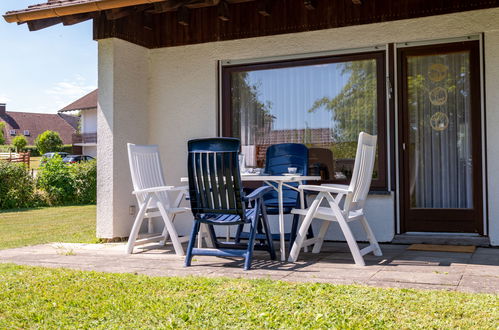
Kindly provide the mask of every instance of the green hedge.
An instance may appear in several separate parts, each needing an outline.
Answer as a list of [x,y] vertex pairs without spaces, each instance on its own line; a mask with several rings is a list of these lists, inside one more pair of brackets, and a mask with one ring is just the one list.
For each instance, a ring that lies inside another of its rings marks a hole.
[[97,179],[96,176],[97,166],[95,161],[72,164],[64,164],[58,155],[48,161],[38,172],[36,179],[32,178],[25,164],[0,161],[0,209],[23,208],[30,207],[64,205],[81,204],[92,204],[96,202]]
[[0,161],[0,209],[21,208],[37,206],[37,201],[35,197],[35,183],[30,175],[26,165],[23,163],[13,163],[5,161]]
[[[31,156],[33,157],[37,157],[41,156],[36,146],[32,145],[29,145],[24,148],[25,151],[29,151]],[[11,151],[13,152],[15,151],[12,147],[11,145],[0,145],[0,152],[7,152]],[[73,152],[73,146],[71,145],[63,145],[61,152],[66,152],[70,154],[74,153]]]

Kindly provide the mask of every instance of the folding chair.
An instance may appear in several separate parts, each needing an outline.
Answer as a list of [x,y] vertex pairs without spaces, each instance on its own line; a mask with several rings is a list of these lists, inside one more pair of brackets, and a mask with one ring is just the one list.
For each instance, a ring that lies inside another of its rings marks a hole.
[[[184,252],[181,243],[187,241],[189,237],[179,237],[173,223],[176,215],[182,213],[186,212],[190,209],[184,207],[180,207],[180,204],[188,192],[188,186],[180,187],[166,186],[163,174],[158,147],[157,145],[138,145],[127,143],[130,168],[134,191],[139,206],[139,210],[134,222],[128,241],[127,248],[127,253],[131,254],[135,246],[142,245],[150,242],[161,241],[164,245],[169,236],[172,242],[177,255],[183,256]],[[152,234],[153,228],[151,219],[156,217],[161,217],[165,226],[161,235],[137,239],[142,224],[144,219],[148,219],[148,233]],[[177,193],[177,195],[173,204],[170,198],[169,194]]]
[[[294,209],[292,213],[305,216],[294,243],[288,260],[292,262],[296,262],[301,248],[305,246],[314,245],[312,253],[319,253],[329,226],[333,221],[339,224],[356,264],[365,266],[363,255],[372,252],[377,256],[381,256],[382,252],[364,214],[364,207],[370,187],[375,159],[377,137],[361,132],[359,138],[352,178],[349,186],[329,184],[320,185],[302,185],[298,188],[319,193],[308,209]],[[359,220],[367,235],[370,245],[360,250],[348,223]],[[307,231],[314,218],[323,220],[318,236],[306,240]],[[328,207],[320,207],[321,202],[325,199],[328,203]],[[339,204],[345,196],[343,208]]]
[[[275,253],[264,204],[262,196],[273,188],[269,187],[260,187],[247,196],[244,196],[239,167],[238,155],[240,147],[240,139],[228,138],[195,139],[188,142],[188,162],[189,190],[191,209],[194,216],[194,224],[185,261],[185,266],[190,266],[193,255],[232,257],[245,257],[244,270],[250,270],[252,258],[254,248],[268,251],[272,259],[275,259]],[[245,225],[250,225],[249,238],[247,243],[235,242],[218,242],[213,226]],[[202,223],[208,226],[214,248],[194,248],[195,242]],[[259,225],[264,229],[266,239],[262,242],[254,244],[257,231]],[[246,208],[250,202],[253,208]]]

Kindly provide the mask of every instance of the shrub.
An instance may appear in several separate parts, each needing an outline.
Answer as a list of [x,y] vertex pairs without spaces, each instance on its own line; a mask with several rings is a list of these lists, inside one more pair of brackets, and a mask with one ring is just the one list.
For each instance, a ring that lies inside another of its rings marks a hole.
[[41,155],[48,152],[59,151],[63,147],[63,143],[58,133],[53,131],[47,130],[41,134],[36,138],[35,143]]
[[97,189],[97,164],[95,160],[92,161],[79,163],[70,165],[70,169],[72,181],[74,187],[75,195],[75,203],[80,204],[91,204],[96,203]]
[[22,151],[26,146],[28,141],[27,140],[24,136],[20,135],[19,135],[15,137],[14,137],[11,143],[12,143],[13,148],[17,151],[16,152]]
[[[25,150],[30,152],[30,155],[33,157],[37,157],[42,155],[39,151],[37,147],[33,145],[29,145],[25,147]],[[70,154],[73,153],[73,146],[71,145],[63,145],[60,149],[59,151],[70,153]],[[1,145],[0,148],[1,150]]]
[[13,163],[5,161],[0,161],[0,209],[21,208],[29,207],[38,205],[40,203],[35,196],[35,186],[34,181],[30,175],[25,164],[21,163]]
[[69,166],[64,163],[59,155],[56,155],[47,161],[44,166],[40,168],[37,177],[37,187],[45,192],[51,205],[58,205],[72,203],[75,199],[75,192],[74,185],[72,181],[72,172]]
[[0,122],[0,145],[4,144],[5,142],[4,130],[5,126],[5,122],[1,121]]

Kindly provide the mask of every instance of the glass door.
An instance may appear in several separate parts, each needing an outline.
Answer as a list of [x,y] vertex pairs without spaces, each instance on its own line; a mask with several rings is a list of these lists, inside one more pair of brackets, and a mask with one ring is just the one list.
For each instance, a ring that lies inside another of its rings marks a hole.
[[401,119],[401,198],[402,230],[407,231],[450,232],[482,232],[482,212],[480,104],[478,41],[433,46],[406,48],[399,50],[401,95],[399,108]]

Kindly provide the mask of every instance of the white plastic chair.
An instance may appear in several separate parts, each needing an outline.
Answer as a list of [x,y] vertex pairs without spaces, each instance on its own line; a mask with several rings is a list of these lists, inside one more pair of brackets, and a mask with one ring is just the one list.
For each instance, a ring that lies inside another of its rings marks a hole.
[[[333,184],[315,185],[300,185],[299,189],[317,192],[319,193],[308,209],[295,209],[291,212],[305,217],[301,225],[289,257],[289,262],[295,262],[302,247],[313,245],[312,253],[319,253],[329,226],[333,221],[338,223],[348,244],[356,265],[365,266],[363,255],[372,252],[377,256],[382,256],[381,249],[366,219],[364,212],[364,207],[370,187],[375,159],[377,137],[361,132],[359,138],[352,178],[349,186]],[[356,220],[360,221],[367,235],[370,245],[360,250],[348,223]],[[324,220],[316,237],[309,239],[305,239],[313,218]],[[321,202],[326,199],[329,207],[320,207]],[[343,208],[339,204],[345,196]]]
[[[166,240],[170,237],[177,255],[182,256],[185,254],[181,243],[189,240],[189,236],[183,237],[179,237],[173,223],[176,215],[190,210],[185,207],[180,207],[180,203],[188,193],[188,186],[177,187],[165,185],[158,147],[157,145],[138,145],[127,143],[130,168],[134,191],[139,205],[139,210],[134,222],[129,238],[127,246],[127,253],[131,254],[135,246],[161,240],[161,244],[166,244]],[[165,226],[161,235],[137,239],[142,224],[144,219],[148,218],[148,232],[152,235],[152,217],[162,217]],[[178,193],[175,200],[172,204],[169,194]]]

